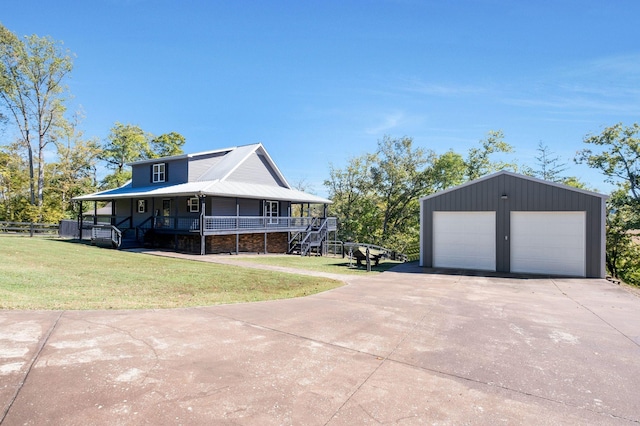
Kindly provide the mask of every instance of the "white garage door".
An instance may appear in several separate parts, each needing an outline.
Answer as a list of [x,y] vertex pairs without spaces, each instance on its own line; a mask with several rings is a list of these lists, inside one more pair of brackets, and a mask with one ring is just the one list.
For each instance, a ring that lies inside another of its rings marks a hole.
[[495,212],[433,212],[433,267],[471,269],[496,271],[496,227]]
[[586,212],[511,212],[511,271],[516,272],[576,276],[585,276],[586,238]]

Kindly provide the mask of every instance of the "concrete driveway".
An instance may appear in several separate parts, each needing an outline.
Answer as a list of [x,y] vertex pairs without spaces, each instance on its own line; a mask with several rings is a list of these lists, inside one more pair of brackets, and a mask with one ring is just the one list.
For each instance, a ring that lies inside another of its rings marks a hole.
[[19,425],[151,424],[155,425],[240,424],[265,425],[444,424],[636,424],[640,422],[640,297],[604,280],[496,278],[429,273],[409,264],[395,271],[364,278],[348,277],[349,285],[320,295],[291,300],[173,310],[48,312],[0,311],[0,422],[2,426]]

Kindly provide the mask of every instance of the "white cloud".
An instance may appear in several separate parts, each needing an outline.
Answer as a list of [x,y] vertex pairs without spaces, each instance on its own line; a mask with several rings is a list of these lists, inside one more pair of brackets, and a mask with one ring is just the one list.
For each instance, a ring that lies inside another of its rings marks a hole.
[[394,113],[387,114],[377,120],[377,123],[371,127],[365,129],[365,133],[372,135],[383,133],[391,130],[397,127],[404,122],[405,118],[405,114],[401,112],[392,112]]
[[456,97],[481,94],[489,92],[487,88],[473,85],[448,84],[424,82],[419,79],[410,79],[402,83],[400,89],[408,92],[433,96],[448,97]]

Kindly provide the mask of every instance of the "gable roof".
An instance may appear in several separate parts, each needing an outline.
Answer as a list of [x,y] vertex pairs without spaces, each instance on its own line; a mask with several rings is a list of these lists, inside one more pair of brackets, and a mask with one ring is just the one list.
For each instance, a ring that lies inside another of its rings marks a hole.
[[[182,159],[190,159],[220,153],[224,153],[223,157],[193,181],[178,184],[158,185],[142,187],[132,187],[130,182],[118,188],[76,197],[73,200],[107,200],[121,198],[169,196],[195,196],[202,195],[209,196],[234,197],[288,201],[307,203],[315,203],[328,204],[333,202],[328,199],[293,189],[288,183],[261,143],[253,144],[210,151],[159,158],[141,160],[128,164],[135,165]],[[232,181],[228,178],[243,165],[253,154],[258,154],[266,161],[266,165],[282,184],[281,186]]]
[[460,185],[443,190],[420,198],[420,201],[426,200],[437,197],[447,193],[452,192],[471,185],[503,175],[505,175],[521,179],[543,184],[588,195],[605,199],[609,198],[609,196],[604,194],[577,188],[556,182],[548,181],[530,176],[520,174],[504,170],[492,174],[486,175],[477,179],[464,183]]

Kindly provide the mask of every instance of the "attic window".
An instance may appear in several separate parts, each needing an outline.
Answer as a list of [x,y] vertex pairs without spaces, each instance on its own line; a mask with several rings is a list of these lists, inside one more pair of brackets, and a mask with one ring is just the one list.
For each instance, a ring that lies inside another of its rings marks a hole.
[[166,164],[164,163],[156,163],[158,164],[153,164],[152,169],[152,182],[155,183],[165,182],[166,178]]

